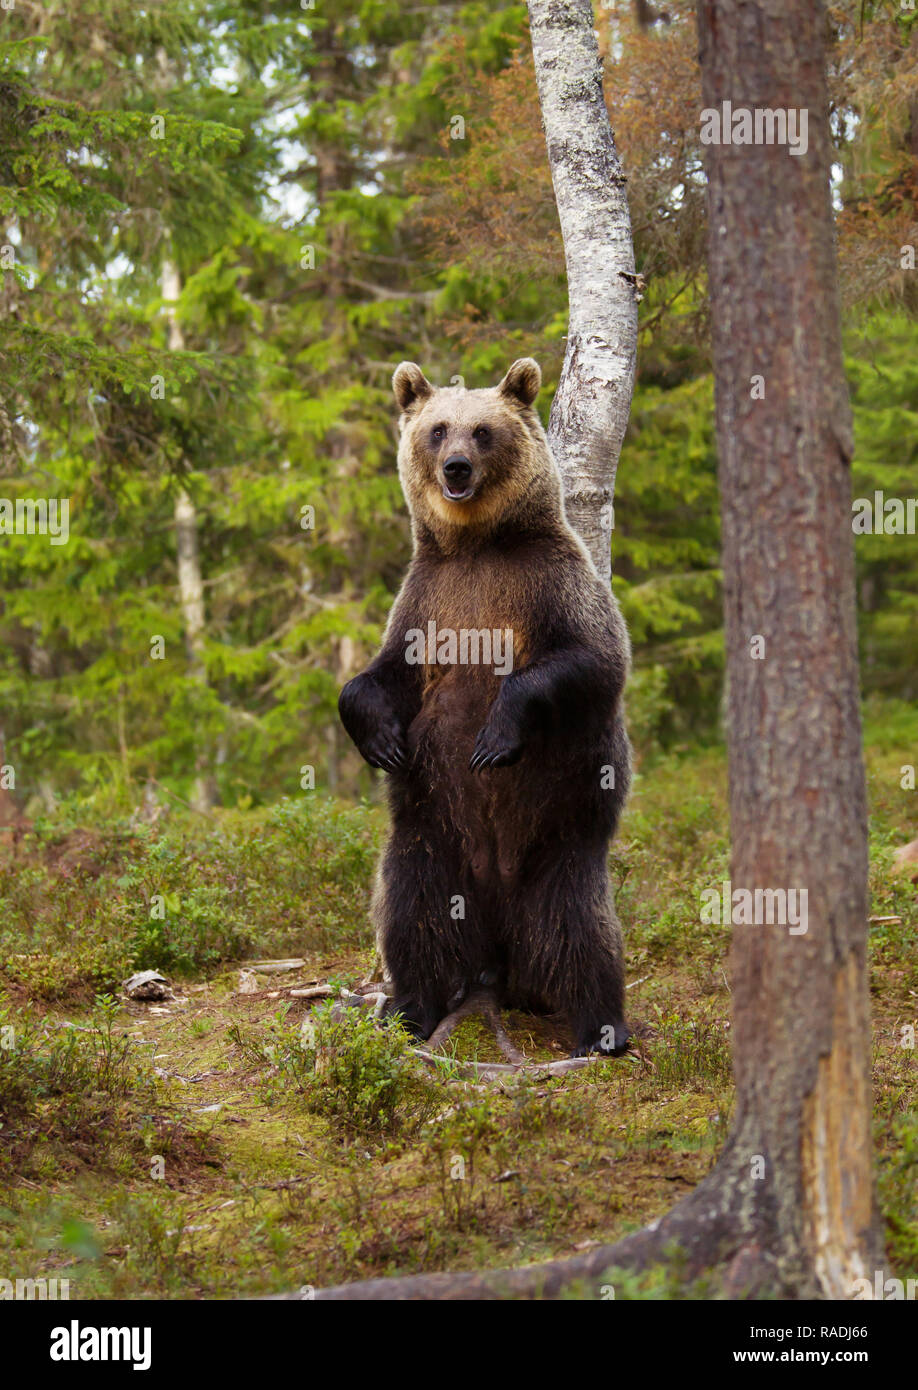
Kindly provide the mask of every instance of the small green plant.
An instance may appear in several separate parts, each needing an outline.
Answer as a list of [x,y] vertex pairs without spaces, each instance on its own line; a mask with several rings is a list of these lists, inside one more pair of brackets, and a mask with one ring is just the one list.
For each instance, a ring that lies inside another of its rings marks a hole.
[[426,1074],[412,1050],[410,1038],[396,1022],[381,1027],[375,1019],[332,1003],[317,1007],[299,1039],[299,1046],[313,1065],[305,1078],[306,1105],[311,1111],[329,1119],[346,1134],[366,1136],[413,1132],[423,1123],[436,1104],[441,1090]]
[[240,956],[252,945],[252,936],[238,907],[221,887],[211,884],[187,884],[181,892],[175,891],[163,895],[165,913],[161,919],[144,914],[136,929],[132,944],[132,955],[136,968],[165,970],[187,975],[212,969],[222,961]]
[[887,1148],[880,1156],[877,1181],[880,1206],[886,1222],[887,1246],[892,1261],[897,1268],[910,1272],[918,1266],[918,1113],[911,1110],[894,1118],[887,1126]]
[[172,1193],[134,1193],[129,1196],[118,1194],[108,1208],[125,1249],[121,1274],[150,1292],[166,1296],[180,1288],[187,1241],[186,1221],[180,1203]]
[[91,1017],[97,1053],[96,1089],[105,1091],[112,1095],[126,1094],[131,1088],[136,1068],[132,1065],[133,1047],[126,1032],[116,1033],[115,1025],[120,1009],[119,1001],[111,994],[101,994],[96,997]]
[[233,1023],[228,1034],[248,1064],[262,1070],[261,1097],[272,1104],[289,1092],[290,1084],[303,1095],[308,1110],[329,1120],[341,1136],[368,1138],[414,1133],[434,1109],[441,1091],[412,1051],[412,1040],[395,1021],[386,1026],[356,1009],[345,1009],[335,1000],[319,1005],[298,1024],[287,1023],[288,1004],[265,1026],[255,1028]]
[[728,1037],[717,1021],[701,1017],[685,1020],[673,1015],[661,1015],[657,1036],[651,1048],[656,1083],[663,1089],[698,1083],[706,1085],[729,1082],[731,1075],[731,1057]]
[[487,1194],[482,1189],[482,1155],[490,1147],[501,1147],[498,1119],[491,1097],[486,1097],[458,1105],[428,1128],[425,1134],[428,1150],[435,1155],[438,1167],[440,1197],[446,1224],[457,1230],[467,1230],[487,1214]]

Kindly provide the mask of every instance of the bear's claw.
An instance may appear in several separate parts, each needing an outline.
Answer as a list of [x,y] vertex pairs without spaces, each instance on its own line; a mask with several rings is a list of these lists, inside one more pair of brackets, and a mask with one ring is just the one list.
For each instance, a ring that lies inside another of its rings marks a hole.
[[383,734],[377,734],[369,741],[363,754],[367,762],[372,766],[391,773],[402,770],[408,766],[408,756],[401,742],[396,738],[388,737]]
[[522,755],[523,750],[521,744],[497,739],[486,726],[479,732],[469,767],[473,771],[512,765],[517,762]]

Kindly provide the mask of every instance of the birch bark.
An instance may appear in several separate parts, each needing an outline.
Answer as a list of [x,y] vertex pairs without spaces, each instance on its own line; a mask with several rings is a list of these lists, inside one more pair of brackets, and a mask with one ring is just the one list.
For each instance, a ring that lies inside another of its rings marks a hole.
[[583,539],[602,578],[610,580],[615,475],[630,408],[636,364],[638,294],[625,178],[616,149],[603,94],[601,67],[590,0],[528,0],[531,40],[548,154],[565,251],[569,302],[569,322],[566,354],[549,421],[548,439],[562,475],[567,519]]

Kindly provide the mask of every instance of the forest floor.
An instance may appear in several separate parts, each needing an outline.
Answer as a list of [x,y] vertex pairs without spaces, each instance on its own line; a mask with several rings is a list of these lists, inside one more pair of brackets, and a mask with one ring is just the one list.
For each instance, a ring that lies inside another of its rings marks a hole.
[[[700,891],[728,879],[725,757],[717,748],[676,750],[641,767],[611,863],[627,945],[629,1015],[638,1038],[631,1054],[557,1078],[523,1076],[485,1084],[419,1067],[399,1029],[331,1019],[330,1008],[289,993],[325,980],[353,985],[373,968],[366,900],[384,821],[380,809],[304,797],[266,809],[218,811],[211,821],[174,811],[153,827],[114,816],[98,802],[67,803],[0,857],[0,1278],[68,1278],[71,1298],[252,1296],[397,1273],[503,1266],[570,1254],[615,1239],[664,1212],[708,1171],[728,1129],[732,1104],[728,928],[700,922]],[[918,761],[918,709],[885,703],[868,710],[866,736],[871,805],[871,978],[878,1187],[890,1272],[918,1269],[918,1063],[906,1029],[918,1023],[918,875],[892,874],[892,849],[916,837],[916,791],[901,789],[901,767]],[[554,1021],[509,1014],[504,1020],[515,1044],[533,1060],[565,1057],[570,1042]],[[616,1280],[617,1298],[716,1297],[714,1286],[682,1287],[672,1267]],[[491,1033],[472,1017],[453,1036],[450,1053],[460,1059],[501,1060]],[[121,981],[140,968],[168,975],[175,998],[146,1003],[125,999]],[[303,965],[280,973],[257,963],[288,955]]]

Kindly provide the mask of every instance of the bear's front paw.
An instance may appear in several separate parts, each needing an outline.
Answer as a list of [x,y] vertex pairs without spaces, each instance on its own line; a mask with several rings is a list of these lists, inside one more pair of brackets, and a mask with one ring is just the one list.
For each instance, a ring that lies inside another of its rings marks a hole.
[[339,697],[339,713],[345,729],[363,757],[370,765],[393,773],[407,766],[409,759],[404,745],[405,737],[404,729],[392,706],[392,702],[378,681],[371,674],[364,672],[354,678],[345,685]]
[[403,734],[396,721],[384,721],[369,734],[360,748],[362,755],[370,765],[391,773],[405,769],[408,765],[409,756],[403,742]]
[[469,768],[474,771],[513,765],[520,759],[524,750],[522,741],[518,733],[506,727],[494,726],[489,723],[482,728],[477,737]]

